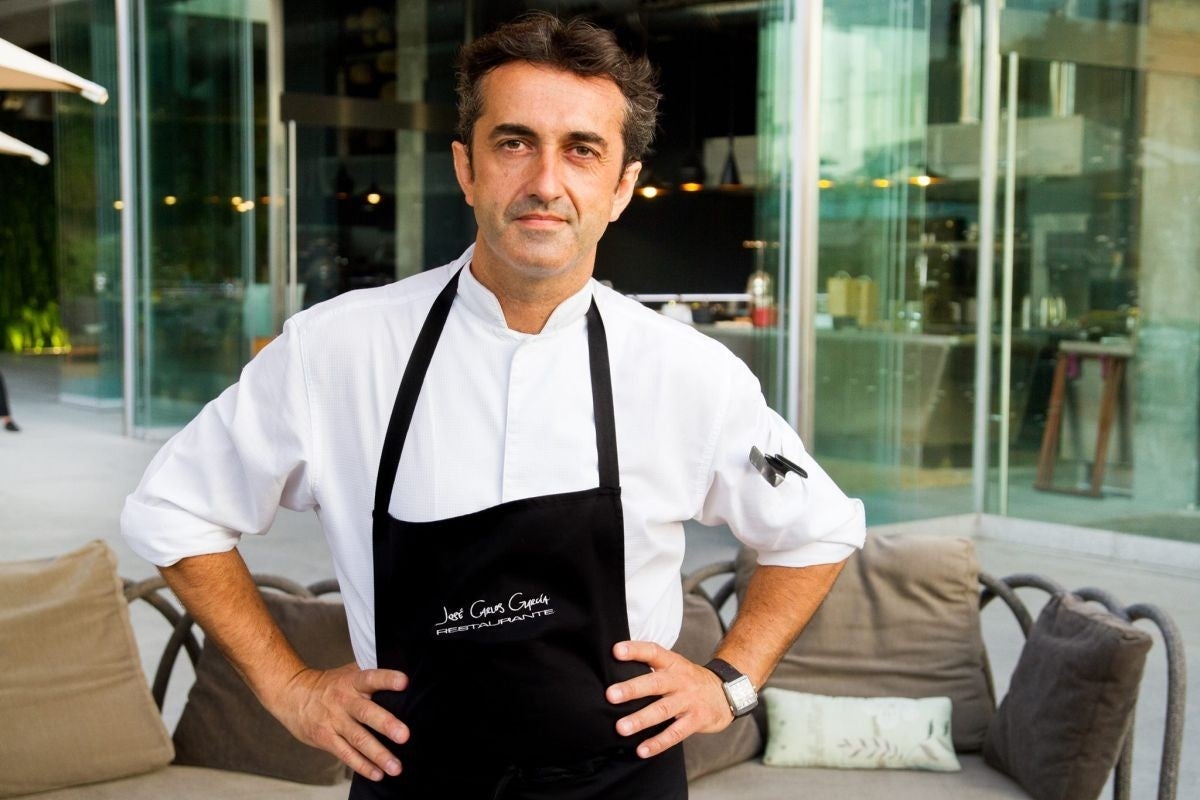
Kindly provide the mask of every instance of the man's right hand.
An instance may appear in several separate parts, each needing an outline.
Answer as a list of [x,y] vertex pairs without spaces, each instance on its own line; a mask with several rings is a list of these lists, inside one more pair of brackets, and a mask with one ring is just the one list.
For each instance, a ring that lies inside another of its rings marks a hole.
[[377,781],[400,772],[400,761],[372,734],[373,730],[400,744],[408,740],[408,728],[371,698],[378,691],[403,691],[408,685],[407,675],[393,670],[360,670],[355,663],[324,672],[306,667],[272,618],[238,549],[191,557],[160,569],[168,585],[204,630],[207,637],[219,647],[262,703],[299,741],[330,752],[365,778]]
[[307,668],[295,674],[271,701],[271,711],[297,739],[333,754],[357,773],[373,781],[383,780],[384,772],[395,777],[401,770],[400,761],[372,734],[372,728],[400,745],[409,739],[409,729],[396,717],[371,699],[376,691],[403,691],[407,686],[407,678],[402,672],[380,669],[362,670],[352,663],[342,667],[325,671]]

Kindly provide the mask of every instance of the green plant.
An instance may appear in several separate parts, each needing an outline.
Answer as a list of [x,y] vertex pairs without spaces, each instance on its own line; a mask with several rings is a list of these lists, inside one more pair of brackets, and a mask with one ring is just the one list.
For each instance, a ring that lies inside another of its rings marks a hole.
[[8,322],[5,332],[6,343],[11,351],[40,353],[49,350],[56,352],[70,351],[69,336],[61,324],[58,304],[50,300],[41,309],[29,304],[22,308],[14,321]]
[[[55,185],[53,167],[41,167],[25,159],[4,157],[0,196],[0,334],[0,349],[14,348],[12,329],[20,330],[23,341],[31,325],[38,330],[37,313],[45,311],[47,302],[58,298],[56,253],[57,219],[54,189]],[[44,149],[52,149],[52,129],[48,123],[20,120],[3,115],[4,131]],[[26,308],[36,317],[32,323],[26,318]]]

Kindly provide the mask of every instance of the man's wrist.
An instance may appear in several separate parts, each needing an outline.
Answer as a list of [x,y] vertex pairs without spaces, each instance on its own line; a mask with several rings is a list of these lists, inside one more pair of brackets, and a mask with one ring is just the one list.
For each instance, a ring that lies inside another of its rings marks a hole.
[[751,679],[727,661],[718,657],[709,661],[704,667],[714,673],[721,682],[724,695],[731,712],[735,718],[747,714],[758,705],[757,687],[752,683]]

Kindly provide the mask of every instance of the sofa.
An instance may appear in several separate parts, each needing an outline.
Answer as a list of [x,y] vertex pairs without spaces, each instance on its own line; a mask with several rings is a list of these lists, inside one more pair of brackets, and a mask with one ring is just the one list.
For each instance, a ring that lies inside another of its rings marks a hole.
[[[1135,621],[1151,620],[1168,652],[1168,711],[1159,781],[1159,800],[1174,799],[1182,738],[1184,675],[1183,646],[1171,618],[1151,605],[1124,607],[1102,590],[1067,592],[1049,580],[1026,574],[998,580],[980,571],[970,538],[911,535],[871,536],[763,690],[764,706],[719,734],[693,736],[684,745],[692,800],[805,796],[937,800],[1098,797],[1111,773],[1115,800],[1128,799],[1132,753],[1129,733],[1150,635]],[[137,582],[119,580],[112,552],[101,542],[55,559],[0,566],[0,797],[54,800],[169,798],[344,798],[349,774],[332,757],[295,742],[257,703],[217,651],[206,647],[159,577]],[[278,577],[257,576],[269,608],[304,658],[318,667],[348,662],[349,640],[333,580],[306,587]],[[755,554],[745,549],[734,562],[711,565],[684,577],[685,619],[676,650],[699,662],[708,659],[723,633],[754,570]],[[979,619],[979,609],[996,600],[1008,607],[1026,641],[1005,697],[997,703]],[[151,646],[162,653],[151,682],[143,675],[127,604],[148,603],[166,623]],[[170,735],[158,714],[183,652],[197,674],[178,724]],[[1052,598],[1035,620],[1017,590],[1046,592]]]

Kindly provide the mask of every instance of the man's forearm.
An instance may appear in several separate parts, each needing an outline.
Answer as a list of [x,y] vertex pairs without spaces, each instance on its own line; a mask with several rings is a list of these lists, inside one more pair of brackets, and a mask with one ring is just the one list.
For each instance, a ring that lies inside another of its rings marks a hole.
[[727,661],[749,677],[754,685],[761,688],[780,660],[814,614],[845,565],[845,561],[834,564],[795,568],[772,566],[759,566],[753,574],[735,620],[714,655]]
[[305,666],[270,615],[243,559],[236,548],[227,552],[186,558],[160,571],[167,583],[208,636],[228,658],[263,704],[269,708],[276,693]]

